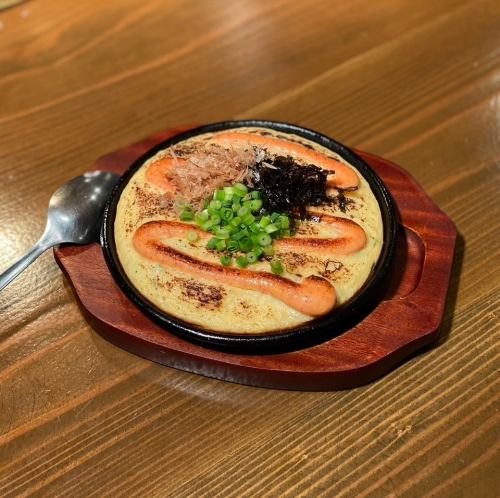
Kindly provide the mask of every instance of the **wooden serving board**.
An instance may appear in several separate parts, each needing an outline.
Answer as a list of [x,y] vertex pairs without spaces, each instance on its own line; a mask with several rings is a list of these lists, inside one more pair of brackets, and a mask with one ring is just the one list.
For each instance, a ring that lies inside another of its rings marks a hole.
[[[437,340],[445,305],[455,246],[456,230],[452,221],[441,211],[407,172],[388,160],[360,151],[356,151],[378,173],[391,192],[398,206],[401,224],[395,264],[385,293],[376,309],[355,327],[335,338],[314,347],[289,353],[269,355],[243,355],[219,352],[187,342],[156,325],[132,304],[119,288],[108,270],[101,247],[97,243],[84,246],[61,246],[55,249],[55,258],[72,285],[84,315],[93,328],[109,341],[126,350],[164,365],[224,380],[263,387],[299,390],[328,390],[349,388],[367,383],[387,372],[417,350]],[[110,170],[121,174],[141,155],[162,141],[184,130],[170,130],[100,158],[92,169]]]

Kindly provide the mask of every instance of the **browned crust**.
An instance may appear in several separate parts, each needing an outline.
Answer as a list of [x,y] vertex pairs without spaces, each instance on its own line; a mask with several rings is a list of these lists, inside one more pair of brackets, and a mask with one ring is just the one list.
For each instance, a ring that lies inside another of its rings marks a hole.
[[[156,241],[149,241],[148,244],[154,250],[164,254],[180,263],[188,264],[201,270],[210,273],[222,275],[237,275],[242,277],[265,278],[293,289],[298,289],[302,286],[300,284],[275,274],[267,272],[255,271],[226,267],[219,264],[212,263],[198,259],[187,254],[179,251],[171,247]],[[324,281],[319,277],[315,277],[319,280]]]

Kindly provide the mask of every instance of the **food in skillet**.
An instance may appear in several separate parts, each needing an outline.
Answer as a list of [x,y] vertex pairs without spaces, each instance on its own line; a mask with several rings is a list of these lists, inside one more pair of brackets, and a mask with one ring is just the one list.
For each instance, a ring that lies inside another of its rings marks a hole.
[[349,301],[360,291],[377,261],[382,247],[383,231],[379,206],[367,182],[354,167],[332,151],[302,137],[265,128],[235,128],[228,130],[194,136],[160,151],[139,168],[124,188],[118,203],[114,229],[117,252],[122,267],[137,291],[161,310],[184,321],[209,330],[227,333],[247,334],[278,333],[331,312]]

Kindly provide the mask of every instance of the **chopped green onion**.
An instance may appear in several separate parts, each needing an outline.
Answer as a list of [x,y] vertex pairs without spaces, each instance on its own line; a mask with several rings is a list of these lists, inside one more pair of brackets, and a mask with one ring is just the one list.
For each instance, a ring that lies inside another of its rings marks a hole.
[[249,213],[242,217],[242,223],[248,226],[254,223],[256,219],[252,214]]
[[281,216],[278,218],[280,226],[283,229],[288,229],[290,225],[289,218],[286,216]]
[[225,228],[217,228],[214,233],[215,237],[219,239],[226,239],[230,237],[230,234],[228,230],[224,227]]
[[265,232],[260,231],[251,235],[251,238],[254,243],[254,245],[259,246],[260,246],[259,242],[260,238]]
[[[243,268],[258,261],[261,256],[270,257],[274,255],[273,240],[294,235],[294,231],[290,230],[291,222],[287,214],[275,212],[268,214],[262,215],[263,202],[259,191],[250,191],[243,183],[237,183],[231,186],[225,186],[213,192],[213,198],[205,201],[203,210],[197,212],[189,205],[183,206],[180,216],[181,221],[194,221],[202,230],[214,234],[204,246],[209,250],[216,250],[223,253],[220,258],[221,263],[226,266],[230,265],[233,259],[230,253],[241,252],[235,259],[238,266]],[[277,274],[283,273],[284,269],[280,260],[272,260],[271,265],[272,271]],[[193,243],[199,240],[200,236],[196,230],[186,232],[186,237],[189,242]],[[297,225],[294,221],[293,227],[295,231]]]
[[229,240],[227,243],[227,250],[232,251],[236,251],[239,249],[239,245],[238,241],[234,240]]
[[210,220],[208,220],[204,222],[199,226],[205,231],[209,231],[213,226],[213,222]]
[[279,275],[283,274],[284,270],[284,269],[280,260],[272,260],[270,264],[272,272]]
[[252,251],[247,253],[246,258],[248,263],[251,264],[255,263],[257,261],[258,257],[255,253],[255,252]]
[[248,189],[244,184],[240,183],[237,183],[233,185],[234,194],[238,195],[241,197],[245,196],[247,194],[248,190]]
[[242,221],[240,217],[239,216],[235,216],[230,222],[230,226],[231,225],[238,228]]
[[247,266],[248,266],[248,261],[246,257],[244,256],[239,256],[236,258],[236,262],[238,266],[243,268]]
[[218,241],[218,239],[214,237],[207,242],[206,247],[207,249],[212,250],[216,249],[216,245]]
[[251,211],[255,212],[260,210],[261,209],[263,204],[262,200],[258,199],[257,199],[250,201],[250,207]]
[[[262,255],[263,251],[263,249],[261,247],[257,246],[255,248],[254,246],[253,252],[256,256],[258,258]],[[273,246],[269,246],[267,247],[271,247]]]
[[237,212],[238,216],[243,218],[245,216],[250,213],[250,209],[248,207],[242,206],[244,207],[240,207]]
[[270,234],[279,230],[279,228],[275,223],[271,223],[271,224],[266,226],[265,229],[265,231],[269,234]]
[[182,212],[180,216],[181,221],[189,221],[193,220],[194,216],[193,212],[185,210],[185,211]]
[[239,241],[239,246],[241,251],[246,252],[250,251],[253,247],[253,243],[250,238],[246,237]]
[[221,218],[220,216],[216,214],[212,214],[210,218],[211,222],[212,220],[213,225],[219,225],[221,222]]
[[273,256],[275,253],[275,251],[272,245],[267,245],[269,246],[262,247],[263,253],[266,256]]
[[232,209],[228,208],[222,208],[220,211],[220,215],[223,220],[227,222],[228,222],[233,219],[234,215]]
[[256,223],[252,223],[249,227],[250,232],[255,234],[260,232],[261,231],[261,227]]
[[264,216],[263,216],[259,222],[260,226],[263,228],[270,224],[271,223],[271,219],[270,216],[266,215]]
[[204,209],[203,211],[196,213],[195,219],[198,221],[199,220],[203,222],[203,221],[207,221],[209,219],[210,215],[207,209]]
[[248,237],[249,234],[247,230],[245,229],[244,229],[232,234],[231,238],[236,241],[240,240],[245,237]]
[[214,211],[219,210],[222,206],[222,204],[220,200],[211,200],[208,207],[209,211],[210,209]]
[[263,247],[271,245],[272,241],[272,239],[269,234],[264,233],[263,234],[259,236],[258,241],[259,245]]
[[216,248],[218,251],[222,251],[226,249],[226,241],[224,240],[218,240],[216,244]]

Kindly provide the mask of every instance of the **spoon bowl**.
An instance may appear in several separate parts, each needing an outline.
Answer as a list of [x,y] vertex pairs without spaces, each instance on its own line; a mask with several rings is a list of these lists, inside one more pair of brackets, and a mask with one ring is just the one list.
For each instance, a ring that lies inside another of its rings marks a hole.
[[33,248],[0,276],[0,291],[46,250],[55,245],[62,243],[87,244],[98,240],[103,209],[112,191],[120,177],[116,173],[101,171],[95,171],[77,177],[67,182],[56,191],[50,198],[46,228],[41,238]]
[[111,192],[120,177],[112,172],[94,171],[72,179],[59,188],[50,199],[46,232],[50,231],[53,236],[57,236],[58,243],[64,243],[86,244],[96,240],[100,229],[102,212]]

